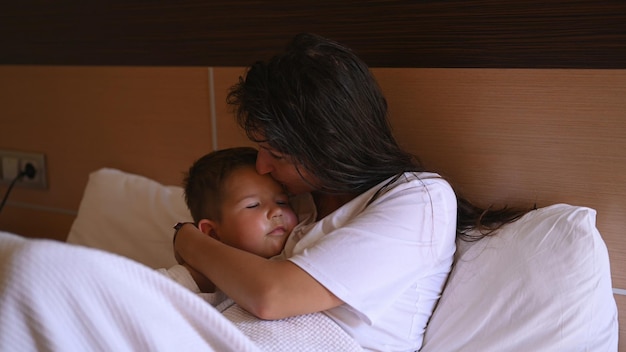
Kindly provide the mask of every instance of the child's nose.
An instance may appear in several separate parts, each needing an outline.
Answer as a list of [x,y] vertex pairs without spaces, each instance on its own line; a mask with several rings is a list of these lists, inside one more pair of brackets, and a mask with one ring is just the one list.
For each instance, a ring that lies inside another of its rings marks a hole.
[[274,219],[277,218],[282,217],[282,211],[280,207],[277,206],[273,208],[272,209],[268,214],[270,219]]

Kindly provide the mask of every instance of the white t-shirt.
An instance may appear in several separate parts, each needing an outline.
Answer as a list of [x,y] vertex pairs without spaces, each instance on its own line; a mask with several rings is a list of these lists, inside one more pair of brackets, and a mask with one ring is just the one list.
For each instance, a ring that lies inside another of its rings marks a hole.
[[357,197],[320,221],[301,225],[295,228],[285,246],[284,256],[307,272],[346,304],[325,312],[366,349],[380,351],[415,351],[421,347],[424,331],[450,271],[455,250],[455,243],[457,208],[456,196],[448,183],[436,174],[428,173],[406,173],[368,204],[375,193],[386,181]]

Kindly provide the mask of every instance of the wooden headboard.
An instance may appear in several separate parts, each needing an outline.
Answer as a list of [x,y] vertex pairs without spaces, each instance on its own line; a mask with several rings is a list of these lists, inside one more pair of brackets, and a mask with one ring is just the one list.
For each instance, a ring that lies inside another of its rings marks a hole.
[[[89,172],[107,166],[150,177],[165,184],[180,184],[183,172],[195,159],[210,150],[249,143],[235,125],[225,103],[225,94],[247,65],[281,50],[294,33],[309,31],[332,38],[353,48],[371,67],[389,101],[391,123],[401,144],[421,157],[426,165],[443,174],[465,195],[481,204],[546,205],[562,202],[592,207],[598,211],[597,225],[608,247],[621,323],[620,351],[626,351],[626,238],[624,234],[626,206],[626,0],[407,1],[327,1],[185,0],[173,2],[128,0],[122,1],[5,1],[0,12],[0,149],[46,153],[48,172],[48,190],[15,188],[0,216],[0,229],[33,237],[64,239],[75,217]],[[0,194],[4,195],[7,186],[0,184]]]
[[246,66],[254,61],[271,55],[283,48],[288,38],[299,32],[314,32],[351,46],[371,67],[489,67],[512,68],[626,68],[626,2],[619,0],[526,0],[504,1],[497,0],[409,1],[390,0],[374,1],[351,0],[333,1],[306,0],[302,1],[186,0],[173,2],[128,0],[124,1],[56,1],[33,0],[6,2],[0,12],[0,64],[87,65]]

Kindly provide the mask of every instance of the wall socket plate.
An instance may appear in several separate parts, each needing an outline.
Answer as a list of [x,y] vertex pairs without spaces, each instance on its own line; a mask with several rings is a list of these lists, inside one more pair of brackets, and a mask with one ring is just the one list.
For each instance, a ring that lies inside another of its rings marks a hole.
[[0,184],[5,185],[9,185],[21,171],[23,171],[28,163],[32,164],[36,170],[36,174],[32,179],[25,176],[15,184],[15,187],[22,187],[42,189],[47,189],[47,172],[45,158],[45,154],[41,153],[26,152],[5,150],[0,150]]

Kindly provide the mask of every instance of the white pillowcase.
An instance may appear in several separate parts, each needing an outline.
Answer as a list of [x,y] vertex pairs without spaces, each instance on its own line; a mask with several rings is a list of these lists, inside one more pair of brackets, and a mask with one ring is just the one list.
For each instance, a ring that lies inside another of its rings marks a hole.
[[472,243],[460,242],[456,261],[445,289],[427,328],[422,352],[437,351],[617,351],[618,330],[617,309],[613,295],[607,249],[595,225],[595,209],[558,204],[530,212],[521,219],[502,228],[497,235]]
[[184,201],[184,193],[182,187],[174,186],[165,186],[148,178],[114,169],[104,168],[90,174],[77,215],[66,242],[100,249],[128,257],[153,268],[167,268],[175,264],[172,245],[173,225],[179,221],[193,221]]

